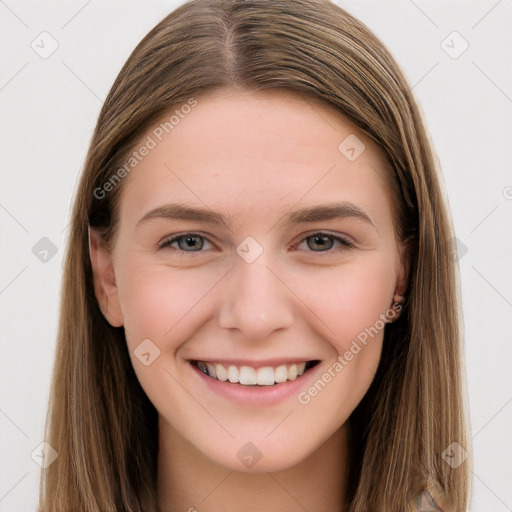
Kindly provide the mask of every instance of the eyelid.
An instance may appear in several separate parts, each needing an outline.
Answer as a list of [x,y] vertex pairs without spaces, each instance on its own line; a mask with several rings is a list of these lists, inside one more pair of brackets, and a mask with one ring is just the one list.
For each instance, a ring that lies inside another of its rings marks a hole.
[[[196,232],[183,232],[185,233],[180,233],[166,236],[161,240],[157,243],[158,249],[165,249],[169,247],[171,243],[181,238],[190,237],[198,237],[208,241],[210,244],[214,245],[210,238],[208,238],[212,235],[207,235]],[[200,253],[205,251],[183,251],[176,248],[176,251],[184,253],[189,253],[198,252]]]
[[[205,252],[201,250],[197,251],[186,251],[170,247],[172,243],[173,243],[179,239],[187,237],[198,237],[203,239],[213,245],[216,245],[208,238],[212,235],[207,235],[196,232],[185,232],[166,236],[156,244],[159,250],[168,249],[172,251],[180,253],[181,255],[198,253],[196,254],[201,254]],[[344,250],[352,249],[356,245],[352,238],[344,234],[335,234],[325,230],[318,230],[307,234],[303,234],[301,239],[291,247],[295,248],[308,239],[317,236],[326,236],[332,238],[340,244]],[[330,249],[325,251],[305,251],[314,254],[322,254],[327,255],[339,252],[339,250],[334,249]]]
[[[346,249],[351,249],[356,245],[353,239],[347,235],[337,233],[333,233],[327,230],[318,230],[302,236],[301,240],[293,246],[295,247],[307,240],[309,238],[317,236],[327,236],[337,241]],[[332,254],[337,252],[336,249],[330,249],[327,251],[306,251],[314,254],[316,253],[321,254]]]

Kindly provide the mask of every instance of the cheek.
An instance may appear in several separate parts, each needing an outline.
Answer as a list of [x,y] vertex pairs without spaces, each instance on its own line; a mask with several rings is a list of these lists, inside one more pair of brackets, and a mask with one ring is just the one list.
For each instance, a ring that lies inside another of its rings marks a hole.
[[355,264],[338,269],[330,275],[326,274],[319,279],[305,279],[303,292],[308,304],[315,305],[314,310],[315,315],[322,320],[324,337],[331,347],[331,355],[325,363],[316,380],[298,396],[299,402],[311,413],[311,417],[322,417],[326,425],[333,430],[346,420],[363,398],[370,386],[377,370],[382,350],[382,344],[386,323],[383,319],[391,306],[390,301],[394,288],[393,258],[381,255],[378,257],[370,257]]
[[197,270],[188,270],[184,272],[160,265],[135,264],[132,262],[121,267],[119,273],[119,282],[118,286],[120,303],[124,318],[125,329],[128,343],[132,345],[137,343],[146,338],[152,339],[159,345],[166,340],[167,345],[171,338],[181,340],[176,336],[193,316],[192,312],[200,306],[201,300],[207,296],[209,291],[218,279],[216,275],[206,274]]
[[386,255],[378,254],[362,258],[352,264],[326,270],[321,274],[313,272],[308,276],[307,272],[301,275],[300,294],[324,325],[322,332],[339,354],[349,349],[353,340],[376,325],[382,329],[382,321],[381,316],[386,314],[391,305],[395,279],[393,268],[394,260]]

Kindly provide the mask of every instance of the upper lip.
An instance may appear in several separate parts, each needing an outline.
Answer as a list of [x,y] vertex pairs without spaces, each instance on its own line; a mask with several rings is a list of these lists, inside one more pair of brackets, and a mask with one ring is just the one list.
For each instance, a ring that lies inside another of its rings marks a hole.
[[217,357],[215,358],[199,358],[189,360],[192,362],[203,362],[213,364],[231,365],[239,367],[246,366],[254,368],[269,367],[277,367],[283,365],[288,365],[298,363],[313,361],[318,361],[318,359],[304,358],[297,358],[299,357],[292,358],[288,357],[284,358],[277,358],[262,360],[232,359],[225,359]]

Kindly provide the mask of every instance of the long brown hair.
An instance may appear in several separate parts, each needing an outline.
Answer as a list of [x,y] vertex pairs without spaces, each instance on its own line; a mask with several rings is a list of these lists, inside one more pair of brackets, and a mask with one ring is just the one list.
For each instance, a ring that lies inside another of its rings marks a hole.
[[452,226],[440,182],[439,165],[431,147],[420,112],[402,72],[383,44],[359,21],[328,0],[192,0],[172,12],[144,37],[122,68],[101,110],[75,197],[63,277],[58,338],[47,422],[47,442],[59,453],[57,460],[42,472],[39,512],[106,511],[154,512],[158,510],[156,490],[157,413],[140,386],[130,362],[123,329],[110,326],[101,313],[94,292],[88,244],[88,226],[104,229],[106,243],[112,242],[118,222],[118,206],[124,180],[107,192],[104,186],[121,167],[146,130],[174,108],[225,86],[247,91],[282,88],[319,100],[361,129],[383,150],[388,162],[388,181],[394,192],[394,218],[398,237],[408,241],[410,271],[404,311],[395,323],[387,325],[380,364],[369,391],[349,419],[351,455],[347,498],[350,512],[405,512],[424,489],[438,489],[446,510],[465,511],[469,503],[471,458],[456,468],[444,461],[443,453],[454,441],[471,453],[464,379],[457,263],[454,252]]

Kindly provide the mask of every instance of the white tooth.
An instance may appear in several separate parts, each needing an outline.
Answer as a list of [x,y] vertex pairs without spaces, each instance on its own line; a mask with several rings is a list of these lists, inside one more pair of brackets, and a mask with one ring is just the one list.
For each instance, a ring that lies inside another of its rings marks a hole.
[[233,365],[230,365],[227,372],[228,376],[228,380],[232,383],[238,383],[239,381],[239,371],[237,367]]
[[273,385],[274,383],[274,371],[272,367],[262,367],[257,370],[257,381],[258,385]]
[[232,383],[238,383],[249,386],[256,385],[272,385],[275,383],[282,383],[288,380],[294,380],[305,373],[306,362],[296,363],[289,365],[282,365],[275,368],[269,366],[257,369],[246,366],[239,367],[231,365],[227,368],[221,364],[215,364],[199,362],[197,367],[207,370],[209,375],[221,381],[225,381],[229,380]]
[[216,373],[214,365],[210,363],[206,363],[207,368],[208,372],[211,377],[216,378]]
[[297,365],[295,364],[291,364],[288,370],[288,380],[295,380],[297,377]]
[[288,372],[286,366],[287,365],[281,365],[276,368],[274,372],[274,379],[276,383],[282,383],[286,381],[288,377]]
[[255,385],[259,383],[257,378],[255,369],[247,366],[242,366],[239,371],[238,380],[240,384],[247,385]]
[[221,381],[227,381],[228,379],[228,374],[224,366],[218,363],[215,367],[216,374],[216,378]]

